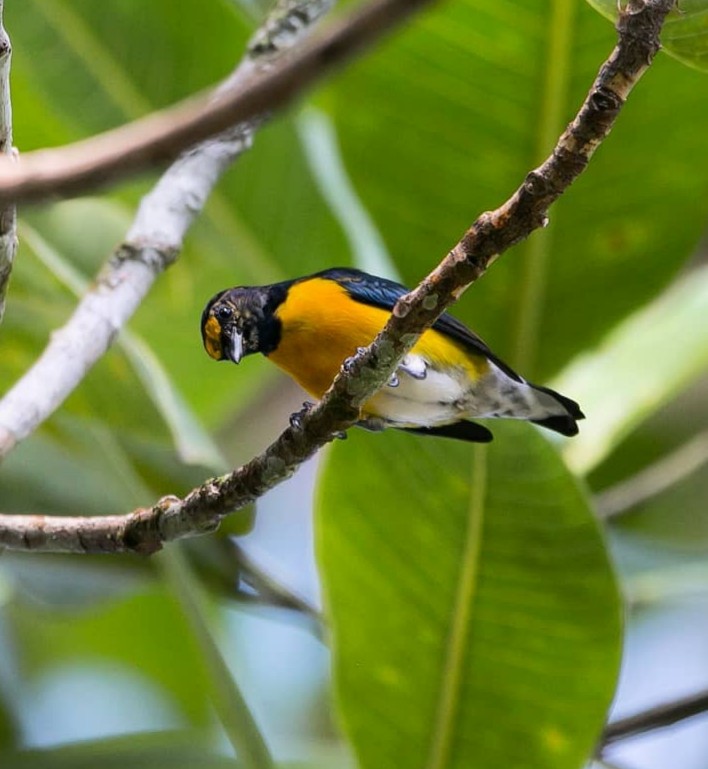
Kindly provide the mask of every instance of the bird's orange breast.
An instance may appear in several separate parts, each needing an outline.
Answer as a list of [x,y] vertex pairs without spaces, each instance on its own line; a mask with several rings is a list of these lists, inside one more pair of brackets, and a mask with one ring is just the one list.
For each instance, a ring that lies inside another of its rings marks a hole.
[[[314,278],[293,285],[275,314],[282,324],[281,339],[276,349],[267,356],[293,378],[309,393],[320,399],[332,382],[344,360],[356,353],[357,348],[369,345],[384,326],[390,314],[388,311],[355,301],[336,281]],[[435,330],[427,330],[411,352],[422,356],[436,368],[461,367],[473,381],[488,371],[489,365],[485,357],[465,347]]]

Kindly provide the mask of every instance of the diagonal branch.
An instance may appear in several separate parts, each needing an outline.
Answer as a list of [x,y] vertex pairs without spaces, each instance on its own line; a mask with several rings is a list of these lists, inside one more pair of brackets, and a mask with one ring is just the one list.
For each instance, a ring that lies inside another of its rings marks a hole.
[[667,703],[659,705],[625,718],[619,719],[609,724],[605,729],[600,741],[602,748],[621,740],[641,735],[647,732],[674,725],[680,721],[708,712],[708,689],[695,694]]
[[[19,163],[14,164],[0,158],[0,202],[39,200],[58,195],[71,195],[173,159],[185,149],[240,122],[246,121],[289,103],[309,86],[401,22],[429,0],[373,0],[366,5],[333,24],[324,32],[262,72],[248,72],[246,76],[228,82],[214,93],[193,97],[171,108],[105,133],[59,149],[47,149],[25,154]],[[306,15],[299,20],[295,8],[304,4],[292,1],[281,4],[291,22],[276,36],[266,31],[255,40],[252,54],[258,56],[270,54],[273,49],[290,48],[307,22]],[[323,0],[318,0],[316,6],[327,5]]]
[[[0,0],[0,157],[5,156],[9,162],[17,161],[13,147],[12,130],[12,115],[10,85],[11,43],[3,24],[4,0]],[[3,318],[7,288],[17,247],[16,213],[14,203],[0,205],[0,322]]]
[[344,363],[342,370],[320,404],[291,425],[266,451],[232,473],[206,482],[183,498],[165,497],[152,507],[125,515],[99,518],[54,518],[43,516],[0,516],[0,544],[13,549],[76,552],[108,552],[135,551],[148,554],[160,549],[164,542],[214,530],[222,517],[257,498],[288,476],[339,431],[355,423],[361,405],[389,379],[401,357],[411,348],[420,334],[479,276],[497,256],[547,222],[547,209],[583,171],[591,156],[609,132],[630,91],[648,67],[660,46],[659,35],[664,19],[675,0],[632,0],[618,20],[619,41],[603,66],[581,108],[545,162],[530,173],[508,201],[499,208],[481,215],[437,268],[417,288],[399,300],[386,326],[370,347]]

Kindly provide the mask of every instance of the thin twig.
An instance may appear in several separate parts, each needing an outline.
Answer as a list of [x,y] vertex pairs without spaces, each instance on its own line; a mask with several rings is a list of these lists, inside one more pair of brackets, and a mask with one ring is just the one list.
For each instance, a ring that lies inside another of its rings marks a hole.
[[529,174],[510,199],[498,209],[482,214],[438,267],[418,287],[398,301],[387,324],[370,347],[344,363],[341,371],[319,405],[304,415],[261,454],[231,474],[209,480],[183,498],[165,497],[152,507],[125,515],[102,518],[54,518],[42,516],[0,516],[0,545],[22,550],[85,552],[135,551],[148,554],[160,549],[164,542],[214,530],[222,517],[263,495],[266,491],[292,475],[296,468],[339,432],[356,422],[361,405],[388,380],[403,355],[411,348],[420,334],[480,275],[497,256],[547,222],[547,209],[583,171],[595,149],[609,132],[629,92],[647,68],[659,47],[659,31],[675,0],[632,0],[618,20],[619,41],[608,60],[604,63],[584,103],[547,160]]
[[679,483],[708,463],[708,430],[700,433],[674,451],[632,476],[597,494],[595,498],[595,505],[598,516],[604,519],[611,519],[631,510],[640,504]]
[[[266,571],[234,541],[231,542],[236,554],[236,559],[242,580],[248,583],[257,593],[255,600],[260,604],[277,608],[292,610],[306,617],[316,629],[318,637],[322,637],[323,618],[320,612],[303,598],[292,591],[275,579]],[[239,597],[245,597],[249,594],[241,592]]]
[[[113,130],[58,149],[44,149],[23,155],[19,163],[13,164],[0,158],[0,201],[34,201],[58,195],[72,195],[171,160],[187,148],[240,122],[247,121],[288,104],[308,87],[408,17],[429,0],[374,0],[331,25],[329,29],[296,50],[286,59],[280,59],[265,71],[249,73],[248,77],[217,90],[216,99],[210,94],[190,98],[171,108]],[[272,45],[278,46],[299,38],[297,23],[292,23],[288,34],[269,37],[269,44],[257,39],[253,55],[270,54]],[[289,19],[297,16],[289,11]]]
[[187,552],[203,582],[216,589],[224,598],[231,599],[258,607],[282,609],[295,613],[308,622],[317,638],[323,640],[323,618],[318,609],[271,574],[239,544],[236,535],[213,538],[209,541],[191,540]]
[[[0,401],[0,460],[58,408],[112,343],[120,330],[136,310],[158,276],[178,258],[186,233],[203,208],[210,193],[222,174],[252,143],[256,127],[264,121],[260,118],[239,125],[185,152],[163,175],[142,201],[124,243],[115,250],[65,325],[54,332],[41,356]],[[309,29],[331,5],[334,0],[279,0],[250,45],[247,56],[228,80],[231,88],[251,77],[255,69],[268,68],[295,43],[306,35]]]
[[704,714],[708,711],[708,689],[696,694],[651,708],[631,716],[614,721],[605,728],[600,743],[603,747],[624,739],[635,737],[650,731],[671,726],[683,720]]
[[631,769],[624,763],[619,764],[614,760],[611,762],[604,758],[596,759],[594,764],[601,769]]
[[[16,161],[16,154],[13,147],[12,126],[12,114],[10,84],[11,52],[11,42],[3,23],[4,7],[4,0],[0,0],[0,156],[7,156],[12,161]],[[0,322],[4,314],[6,293],[17,248],[16,212],[14,202],[0,206]]]

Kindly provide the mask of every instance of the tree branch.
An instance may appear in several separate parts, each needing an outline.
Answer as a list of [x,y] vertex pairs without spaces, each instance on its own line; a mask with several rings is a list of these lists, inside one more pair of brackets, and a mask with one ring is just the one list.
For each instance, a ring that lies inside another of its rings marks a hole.
[[680,721],[708,712],[708,689],[696,694],[651,708],[631,716],[614,721],[607,726],[601,738],[601,744],[603,748],[615,742],[640,735],[647,732],[674,725]]
[[[7,156],[7,162],[16,162],[16,154],[13,148],[12,129],[12,115],[10,85],[11,48],[10,39],[4,27],[3,19],[4,9],[4,0],[0,0],[0,156]],[[14,203],[0,205],[0,322],[4,313],[6,292],[17,247],[16,213]]]
[[160,549],[164,542],[214,530],[222,517],[257,498],[290,475],[319,448],[357,420],[360,406],[389,379],[401,357],[411,348],[420,334],[480,275],[497,256],[547,222],[547,210],[585,168],[593,152],[609,132],[629,92],[647,68],[659,48],[659,31],[675,0],[633,0],[621,13],[618,23],[619,40],[608,60],[604,63],[584,103],[547,160],[529,174],[510,199],[499,208],[481,215],[437,268],[417,288],[398,301],[387,324],[370,347],[344,363],[341,371],[320,404],[291,425],[264,453],[232,473],[205,482],[182,499],[167,496],[151,508],[140,509],[126,515],[101,518],[52,518],[44,516],[0,516],[0,544],[14,549],[74,552],[108,552],[135,551],[148,554]]
[[[0,460],[60,406],[112,343],[120,330],[135,311],[159,274],[177,259],[187,231],[203,208],[210,193],[220,177],[236,158],[251,146],[256,128],[263,120],[256,117],[185,152],[160,178],[151,192],[144,197],[124,243],[116,249],[65,325],[54,332],[42,355],[0,401]],[[235,88],[262,67],[269,67],[293,45],[304,37],[309,29],[332,4],[334,0],[279,0],[250,44],[246,57],[227,81],[228,86]]]
[[286,609],[296,612],[310,622],[317,637],[322,641],[323,635],[323,619],[321,613],[312,605],[302,597],[293,592],[283,584],[275,579],[249,556],[244,549],[233,540],[228,543],[235,552],[237,565],[241,581],[246,582],[258,595],[253,595],[240,588],[237,593],[239,600],[253,602],[259,605],[282,609]]
[[[431,0],[374,0],[335,23],[327,30],[266,70],[230,81],[213,93],[190,98],[173,107],[116,129],[58,149],[46,149],[25,154],[17,164],[0,159],[0,202],[39,200],[58,195],[71,195],[173,159],[183,150],[240,122],[247,121],[287,104],[335,67],[340,65]],[[288,25],[273,23],[280,30],[274,35],[268,29],[255,39],[251,55],[261,56],[291,45],[306,22],[305,17],[298,19],[293,7],[304,5],[291,1],[283,4],[284,14],[290,20]],[[318,0],[315,6],[326,6],[324,0]]]

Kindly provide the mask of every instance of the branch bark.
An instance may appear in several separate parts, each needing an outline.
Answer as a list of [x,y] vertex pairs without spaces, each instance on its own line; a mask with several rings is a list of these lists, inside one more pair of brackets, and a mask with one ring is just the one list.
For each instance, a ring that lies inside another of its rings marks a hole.
[[419,286],[398,302],[386,326],[371,346],[343,364],[342,370],[320,404],[291,425],[264,453],[232,473],[208,481],[183,498],[165,497],[152,507],[125,515],[100,518],[51,518],[43,516],[0,516],[0,544],[14,549],[74,552],[108,552],[135,551],[148,554],[158,550],[164,542],[214,530],[223,516],[247,504],[289,476],[320,447],[356,421],[360,406],[389,379],[401,357],[411,348],[420,334],[475,280],[482,275],[497,256],[547,222],[547,210],[585,168],[593,152],[609,132],[631,90],[659,51],[659,34],[665,17],[675,0],[633,0],[621,13],[618,23],[619,41],[604,64],[580,109],[545,162],[530,173],[508,201],[494,211],[483,213],[435,270]]
[[674,725],[680,721],[708,712],[708,689],[696,694],[651,708],[631,716],[614,721],[607,726],[601,738],[601,744],[603,748],[618,741],[637,736],[650,731]]
[[[0,0],[0,156],[4,155],[11,164],[17,159],[13,148],[11,95],[10,89],[11,45],[10,39],[4,27],[4,0]],[[13,203],[0,204],[0,322],[4,314],[6,293],[17,248],[16,210]]]
[[[249,120],[287,104],[318,80],[408,17],[429,0],[375,0],[331,25],[329,29],[263,71],[231,80],[211,94],[190,98],[171,108],[105,133],[59,149],[47,149],[25,154],[16,165],[0,158],[0,204],[5,202],[35,201],[58,195],[74,195],[127,175],[172,160],[185,149],[238,123]],[[275,50],[289,49],[307,23],[306,14],[299,20],[294,8],[306,5],[291,0],[280,5],[289,24],[272,23],[280,30],[276,35],[265,29],[255,40],[251,50],[253,56],[268,56]],[[315,7],[328,5],[324,0],[317,0]]]

